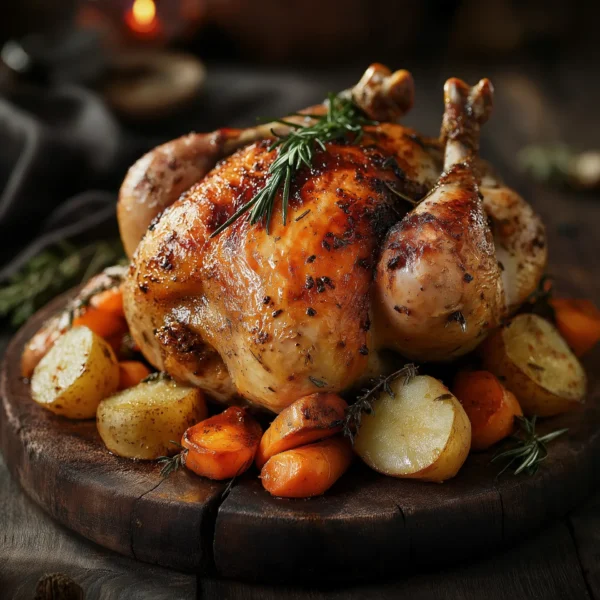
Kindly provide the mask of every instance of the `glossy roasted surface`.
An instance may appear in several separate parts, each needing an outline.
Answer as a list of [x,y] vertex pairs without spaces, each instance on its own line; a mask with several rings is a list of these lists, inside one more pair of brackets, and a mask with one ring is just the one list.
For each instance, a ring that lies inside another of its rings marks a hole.
[[[281,203],[276,204],[268,233],[263,222],[252,226],[245,216],[213,239],[209,236],[264,185],[275,152],[269,152],[270,141],[254,143],[226,159],[163,214],[150,229],[138,249],[125,293],[128,320],[145,354],[157,366],[193,383],[226,400],[228,391],[215,383],[216,353],[222,358],[239,393],[254,403],[278,412],[293,400],[314,391],[347,389],[368,373],[370,354],[376,352],[371,330],[371,284],[384,236],[410,207],[389,189],[389,185],[411,198],[420,199],[433,184],[439,170],[437,146],[429,148],[412,130],[387,123],[367,132],[360,146],[332,144],[316,154],[311,171],[299,171],[292,187],[287,225],[282,224]],[[390,156],[394,158],[394,168],[388,165]]]

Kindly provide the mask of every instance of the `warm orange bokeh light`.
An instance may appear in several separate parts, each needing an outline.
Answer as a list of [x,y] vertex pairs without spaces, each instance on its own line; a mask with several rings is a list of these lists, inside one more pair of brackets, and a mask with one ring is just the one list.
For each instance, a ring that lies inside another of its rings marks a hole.
[[132,9],[133,17],[138,24],[142,26],[147,26],[151,24],[155,18],[156,14],[156,7],[153,0],[135,0]]
[[135,0],[130,11],[126,16],[127,22],[132,29],[139,33],[151,33],[155,31],[157,27],[157,23],[156,6],[154,0]]

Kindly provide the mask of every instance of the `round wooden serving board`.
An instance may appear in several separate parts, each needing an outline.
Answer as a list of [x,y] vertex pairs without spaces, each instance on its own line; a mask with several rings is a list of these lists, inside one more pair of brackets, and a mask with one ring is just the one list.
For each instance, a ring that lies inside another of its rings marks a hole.
[[226,577],[275,581],[375,578],[423,566],[441,565],[508,545],[547,521],[568,512],[589,493],[600,461],[600,412],[595,401],[598,395],[598,351],[586,364],[590,378],[588,403],[584,409],[543,422],[541,430],[569,426],[569,433],[552,443],[551,455],[535,476],[497,476],[499,466],[489,464],[491,453],[471,455],[456,478],[441,485],[382,477],[357,462],[325,496],[308,500],[273,499],[263,490],[255,470],[244,475],[223,499],[224,484],[209,481],[181,470],[163,481],[156,464],[130,461],[109,454],[100,440],[93,421],[75,422],[58,417],[37,406],[31,399],[29,387],[18,375],[21,349],[46,318],[66,304],[68,293],[40,311],[19,331],[7,349],[1,372],[1,448],[9,468],[28,495],[61,523],[101,545],[140,560],[186,571],[215,573]]

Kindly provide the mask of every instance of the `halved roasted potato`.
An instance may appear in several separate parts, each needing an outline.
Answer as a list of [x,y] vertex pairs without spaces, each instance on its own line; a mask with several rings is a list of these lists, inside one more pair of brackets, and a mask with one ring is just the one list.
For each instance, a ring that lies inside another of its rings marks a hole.
[[180,449],[172,441],[178,442],[188,427],[206,418],[207,409],[203,393],[199,389],[185,386],[165,377],[159,377],[154,380],[143,382],[102,401],[98,407],[97,416],[98,431],[106,446],[110,451],[124,457],[136,459],[152,459],[177,453]]
[[391,384],[393,397],[384,391],[373,401],[373,414],[363,416],[360,428],[356,436],[355,450],[362,459],[375,470],[390,476],[441,482],[454,476],[462,466],[469,452],[471,441],[471,424],[461,404],[440,381],[428,376],[418,376],[407,380],[401,377]]
[[523,410],[526,415],[550,416],[562,413],[572,409],[583,403],[586,390],[586,376],[582,366],[556,328],[548,321],[534,314],[522,314],[515,317],[505,326],[501,328],[488,338],[481,347],[481,354],[485,368],[495,374],[509,390],[515,394]]
[[52,347],[36,366],[31,379],[31,390],[33,399],[46,409],[72,419],[85,419],[94,417],[100,401],[115,392],[119,383],[119,368],[115,355],[107,342],[86,327],[75,327],[58,338]]

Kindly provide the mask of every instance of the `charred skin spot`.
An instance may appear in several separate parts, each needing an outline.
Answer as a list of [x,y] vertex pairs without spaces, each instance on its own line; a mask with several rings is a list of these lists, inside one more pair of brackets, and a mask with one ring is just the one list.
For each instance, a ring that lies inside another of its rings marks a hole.
[[164,348],[170,348],[176,352],[182,354],[193,353],[198,355],[207,354],[208,348],[199,335],[192,331],[184,324],[180,322],[172,320],[167,323],[155,331],[155,336]]
[[406,316],[410,316],[411,312],[411,310],[405,306],[394,305],[393,310],[401,314],[405,314]]

